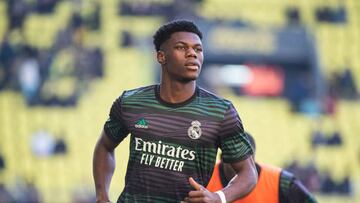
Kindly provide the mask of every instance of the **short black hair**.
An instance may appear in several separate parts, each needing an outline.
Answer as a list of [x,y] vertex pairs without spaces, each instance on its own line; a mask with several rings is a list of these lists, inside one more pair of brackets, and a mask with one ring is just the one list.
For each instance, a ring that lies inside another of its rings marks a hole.
[[202,34],[200,30],[198,28],[193,22],[186,20],[176,20],[167,23],[160,27],[156,32],[153,37],[153,43],[157,52],[158,51],[160,50],[161,43],[162,44],[171,37],[172,34],[176,32],[191,32],[198,35],[201,40],[202,38]]

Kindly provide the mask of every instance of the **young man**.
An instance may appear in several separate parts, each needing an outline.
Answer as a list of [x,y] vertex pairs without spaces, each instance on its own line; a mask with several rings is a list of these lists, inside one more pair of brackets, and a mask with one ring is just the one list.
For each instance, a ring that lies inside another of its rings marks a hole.
[[[298,180],[289,172],[277,167],[261,163],[256,163],[256,167],[258,174],[258,180],[257,184],[253,190],[246,196],[233,202],[235,203],[255,203],[259,202],[274,203],[316,203],[315,199],[312,195],[299,180]],[[216,164],[212,177],[206,188],[210,191],[216,191],[224,187],[236,174],[235,172],[229,164],[220,162]],[[246,133],[249,138],[251,144],[255,154],[256,147],[254,139],[250,134]]]
[[[193,22],[181,20],[171,22],[160,27],[154,36],[154,43],[157,54],[157,60],[161,67],[161,83],[124,92],[113,104],[110,111],[109,119],[105,122],[104,129],[95,148],[93,162],[93,172],[96,189],[97,202],[109,202],[108,191],[114,168],[114,149],[130,132],[130,155],[125,180],[125,187],[117,202],[221,202],[232,201],[249,193],[256,183],[257,175],[252,155],[253,151],[245,135],[241,121],[235,109],[230,101],[218,97],[197,86],[196,81],[199,75],[203,61],[202,34]],[[229,162],[238,175],[227,188],[215,193],[209,192],[205,188],[211,177],[215,162],[218,147],[222,149],[224,162]]]

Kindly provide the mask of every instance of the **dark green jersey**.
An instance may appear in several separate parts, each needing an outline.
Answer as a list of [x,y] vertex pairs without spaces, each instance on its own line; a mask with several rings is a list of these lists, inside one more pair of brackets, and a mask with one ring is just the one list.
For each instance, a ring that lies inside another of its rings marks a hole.
[[130,155],[125,180],[125,187],[119,198],[118,202],[181,202],[192,188],[187,179],[192,176],[198,183],[206,186],[210,180],[215,162],[218,148],[222,149],[223,160],[227,162],[236,162],[246,158],[253,153],[249,142],[244,134],[244,130],[240,119],[233,105],[227,100],[218,97],[197,86],[194,96],[184,102],[176,104],[168,103],[162,100],[159,95],[159,85],[153,85],[125,92],[113,103],[109,118],[105,124],[104,129],[108,137],[115,142],[120,142],[130,133]]

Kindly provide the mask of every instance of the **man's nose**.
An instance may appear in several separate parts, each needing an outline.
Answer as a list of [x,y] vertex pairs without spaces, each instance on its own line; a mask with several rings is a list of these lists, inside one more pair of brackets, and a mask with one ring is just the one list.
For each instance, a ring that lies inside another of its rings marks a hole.
[[187,48],[186,56],[188,57],[192,57],[197,58],[197,55],[194,49],[193,48],[189,48],[188,50]]

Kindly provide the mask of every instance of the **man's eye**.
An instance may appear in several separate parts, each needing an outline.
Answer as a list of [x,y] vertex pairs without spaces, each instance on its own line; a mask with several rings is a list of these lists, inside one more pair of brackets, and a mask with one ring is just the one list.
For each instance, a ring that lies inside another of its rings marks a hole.
[[179,46],[175,47],[177,50],[185,50],[187,49],[183,46]]
[[194,48],[194,51],[197,52],[202,52],[202,48]]

